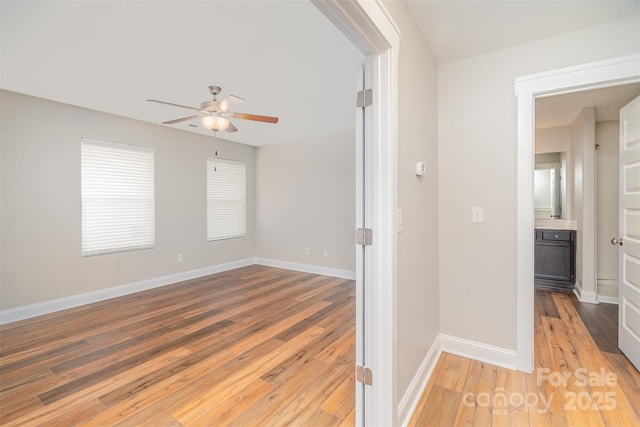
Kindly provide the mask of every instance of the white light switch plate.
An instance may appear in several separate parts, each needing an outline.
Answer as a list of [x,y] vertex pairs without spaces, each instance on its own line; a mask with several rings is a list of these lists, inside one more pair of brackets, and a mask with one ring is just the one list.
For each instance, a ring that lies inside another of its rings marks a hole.
[[472,210],[472,222],[475,223],[483,223],[484,221],[484,209],[481,207],[473,207]]

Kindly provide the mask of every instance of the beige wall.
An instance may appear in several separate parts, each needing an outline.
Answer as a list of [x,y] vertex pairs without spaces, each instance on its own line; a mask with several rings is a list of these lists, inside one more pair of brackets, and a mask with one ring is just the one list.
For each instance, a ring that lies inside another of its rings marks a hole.
[[[319,141],[305,141],[269,145],[258,148],[256,169],[257,197],[256,201],[257,221],[256,256],[282,261],[355,271],[355,130],[334,135]],[[310,248],[310,254],[305,256],[305,248]],[[329,257],[323,256],[326,249]],[[354,124],[356,111],[354,107]]]
[[619,121],[596,122],[596,143],[600,146],[596,152],[597,166],[597,193],[596,197],[597,215],[597,270],[598,294],[617,298],[618,266],[618,257],[619,251],[618,246],[611,245],[610,240],[618,236],[619,212]]
[[[74,295],[251,257],[254,253],[255,221],[255,148],[98,112],[9,92],[2,90],[1,95],[2,189],[2,265],[0,295],[3,310]],[[155,249],[81,258],[80,141],[83,137],[155,148],[156,200],[156,244]],[[213,155],[216,149],[221,157],[247,162],[247,237],[213,242],[206,242],[206,158]],[[177,262],[177,253],[185,255],[182,263]]]
[[564,127],[559,127],[536,129],[535,134],[535,153],[538,154],[542,153],[565,152],[570,152],[570,126],[562,126]]
[[[516,349],[516,212],[517,108],[513,82],[516,77],[559,68],[637,53],[640,49],[638,16],[627,19],[441,65],[439,69],[438,118],[439,143],[440,275],[440,325],[443,333],[512,350]],[[471,224],[471,210],[472,206],[485,207],[485,224]]]
[[[439,333],[438,240],[438,174],[437,119],[437,65],[406,5],[400,2],[385,2],[401,33],[399,62],[398,159],[398,207],[403,210],[403,230],[398,236],[397,351],[397,399],[402,398],[425,356]],[[423,160],[427,166],[427,174],[421,177],[415,176],[415,164]]]

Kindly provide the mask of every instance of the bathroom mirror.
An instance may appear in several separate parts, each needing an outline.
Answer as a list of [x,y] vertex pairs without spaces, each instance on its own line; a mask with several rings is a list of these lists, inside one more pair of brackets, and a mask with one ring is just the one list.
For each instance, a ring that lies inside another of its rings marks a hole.
[[566,200],[565,173],[566,156],[564,152],[557,152],[553,153],[548,153],[536,154],[534,182],[534,200],[535,218],[563,218],[563,201]]

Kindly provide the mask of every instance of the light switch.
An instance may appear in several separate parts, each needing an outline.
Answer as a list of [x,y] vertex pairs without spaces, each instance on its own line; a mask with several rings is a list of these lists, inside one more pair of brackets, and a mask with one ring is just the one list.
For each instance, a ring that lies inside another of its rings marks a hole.
[[402,209],[398,209],[397,212],[397,232],[402,232],[403,228],[403,211]]
[[475,223],[483,223],[484,221],[484,209],[481,207],[473,207],[472,210],[472,222]]

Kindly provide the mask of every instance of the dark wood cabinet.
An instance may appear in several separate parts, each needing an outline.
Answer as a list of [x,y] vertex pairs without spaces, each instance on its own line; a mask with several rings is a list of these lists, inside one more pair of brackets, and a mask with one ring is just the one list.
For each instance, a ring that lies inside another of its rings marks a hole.
[[557,230],[535,229],[535,262],[534,267],[535,273],[534,280],[535,286],[559,290],[569,291],[573,290],[575,282],[576,232],[572,230]]

